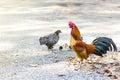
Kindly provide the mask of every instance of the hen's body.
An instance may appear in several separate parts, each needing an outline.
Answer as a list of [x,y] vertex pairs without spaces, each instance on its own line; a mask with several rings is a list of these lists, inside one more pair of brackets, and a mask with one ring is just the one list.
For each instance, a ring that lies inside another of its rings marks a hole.
[[52,33],[43,37],[40,37],[39,41],[41,45],[45,45],[49,48],[47,49],[52,49],[54,45],[58,42],[59,38],[59,33],[62,33],[60,32],[62,31],[58,30],[54,33]]
[[75,24],[71,22],[69,22],[69,26],[71,29],[70,45],[70,46],[74,52],[75,52],[77,56],[80,60],[81,61],[83,61],[83,59],[87,59],[90,54],[95,54],[99,56],[104,56],[102,55],[107,53],[106,52],[110,50],[110,52],[113,48],[114,51],[117,51],[117,48],[115,44],[112,40],[112,39],[105,37],[100,37],[96,39],[91,43],[93,44],[87,44],[84,42],[83,41],[81,38],[81,36],[80,32]]

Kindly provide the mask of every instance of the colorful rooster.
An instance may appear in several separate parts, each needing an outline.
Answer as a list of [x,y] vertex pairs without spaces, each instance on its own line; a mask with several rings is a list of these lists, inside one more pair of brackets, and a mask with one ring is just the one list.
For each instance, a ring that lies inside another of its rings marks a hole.
[[79,30],[76,25],[72,22],[70,20],[69,25],[70,29],[71,27],[71,35],[70,42],[70,46],[74,52],[75,52],[77,56],[80,61],[83,61],[83,59],[87,59],[88,58],[90,54],[94,54],[99,56],[103,56],[103,54],[106,54],[108,50],[109,51],[113,51],[111,50],[117,51],[117,49],[116,45],[113,41],[112,39],[105,37],[101,37],[97,38],[94,40],[93,40],[92,44],[88,44],[83,41]]

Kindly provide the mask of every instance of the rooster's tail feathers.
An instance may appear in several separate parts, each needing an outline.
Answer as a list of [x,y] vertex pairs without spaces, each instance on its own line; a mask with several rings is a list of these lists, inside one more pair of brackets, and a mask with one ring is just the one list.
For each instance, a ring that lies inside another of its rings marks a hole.
[[94,54],[101,56],[103,55],[101,54],[106,54],[107,51],[113,51],[111,50],[117,51],[117,49],[116,45],[113,41],[112,39],[105,37],[98,37],[100,38],[96,38],[92,43],[94,43],[92,44],[96,46],[96,50],[95,48]]

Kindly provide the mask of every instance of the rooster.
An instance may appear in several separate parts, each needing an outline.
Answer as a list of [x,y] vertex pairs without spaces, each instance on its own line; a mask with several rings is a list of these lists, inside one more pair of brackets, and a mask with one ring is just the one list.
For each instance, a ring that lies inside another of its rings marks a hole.
[[71,30],[70,45],[71,49],[75,52],[79,60],[82,62],[83,60],[88,58],[90,54],[94,54],[100,56],[104,57],[103,56],[103,54],[106,54],[108,50],[109,51],[113,51],[111,50],[117,51],[117,49],[116,45],[113,41],[112,39],[105,37],[99,37],[94,40],[93,40],[92,44],[88,44],[83,41],[79,30],[76,25],[72,22],[70,20],[69,24],[69,28],[70,26]]
[[48,48],[48,50],[52,49],[54,45],[58,42],[59,38],[59,33],[61,33],[61,30],[59,30],[55,31],[55,32],[45,36],[39,38],[40,45],[46,45]]

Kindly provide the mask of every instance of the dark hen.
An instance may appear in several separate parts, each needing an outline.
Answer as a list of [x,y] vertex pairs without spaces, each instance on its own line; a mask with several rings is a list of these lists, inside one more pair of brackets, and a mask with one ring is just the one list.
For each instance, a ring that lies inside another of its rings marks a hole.
[[59,30],[55,31],[55,32],[45,36],[41,37],[40,36],[39,43],[40,41],[40,45],[45,45],[49,48],[47,49],[52,49],[54,45],[58,42],[59,38],[59,33],[61,33],[61,30]]

